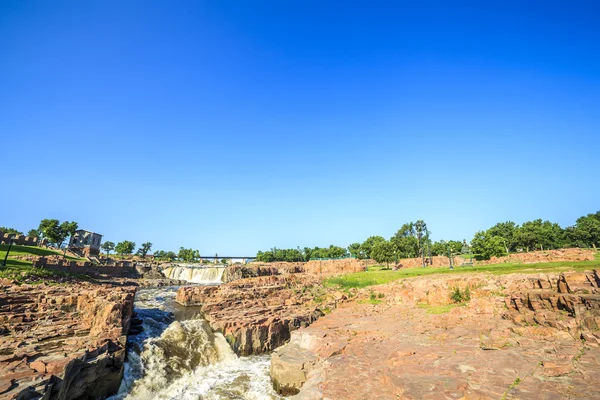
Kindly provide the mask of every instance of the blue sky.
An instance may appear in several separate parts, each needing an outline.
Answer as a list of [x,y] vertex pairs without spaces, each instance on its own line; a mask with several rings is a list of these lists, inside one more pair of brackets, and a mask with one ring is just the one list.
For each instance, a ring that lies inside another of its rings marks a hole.
[[0,198],[0,224],[28,230],[45,218],[76,220],[81,227],[104,234],[106,240],[152,241],[155,249],[198,248],[202,254],[251,255],[260,249],[337,244],[344,246],[372,235],[391,236],[404,222],[425,219],[436,239],[470,239],[474,232],[505,220],[521,222],[541,217],[569,226],[581,215],[600,210],[597,160],[600,122],[600,7],[593,1],[402,2],[244,1],[69,1],[4,1],[0,2],[0,143],[3,194]]

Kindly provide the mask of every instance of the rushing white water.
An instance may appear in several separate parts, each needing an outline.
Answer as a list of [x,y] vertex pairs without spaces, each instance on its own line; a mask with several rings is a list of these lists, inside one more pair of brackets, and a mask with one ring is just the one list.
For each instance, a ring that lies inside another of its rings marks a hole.
[[192,283],[213,284],[222,282],[222,276],[225,269],[224,267],[210,267],[186,265],[179,265],[163,269],[163,273],[167,278],[179,280],[184,280]]
[[135,308],[138,315],[143,321],[144,330],[141,334],[130,337],[130,342],[124,376],[119,392],[112,400],[131,400],[154,399],[215,400],[220,399],[255,400],[282,399],[273,391],[269,375],[270,357],[266,356],[239,357],[235,355],[222,335],[213,332],[207,322],[192,308],[183,308],[174,302],[175,288],[157,288],[153,289],[141,289],[136,296]]

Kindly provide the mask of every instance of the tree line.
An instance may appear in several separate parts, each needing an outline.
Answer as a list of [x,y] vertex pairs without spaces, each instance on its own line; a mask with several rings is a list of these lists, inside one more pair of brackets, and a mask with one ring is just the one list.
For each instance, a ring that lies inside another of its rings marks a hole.
[[540,219],[525,222],[519,225],[511,221],[501,222],[484,231],[477,231],[470,242],[463,240],[431,241],[431,232],[424,220],[404,224],[393,236],[387,239],[381,236],[371,236],[361,243],[352,243],[347,248],[331,245],[327,248],[281,249],[274,248],[267,251],[257,251],[257,261],[267,262],[278,261],[307,261],[313,258],[337,258],[350,256],[360,259],[373,259],[380,263],[396,262],[400,259],[420,257],[424,259],[431,256],[442,255],[472,254],[476,259],[483,260],[496,256],[503,256],[514,252],[556,249],[569,247],[596,248],[600,245],[600,211],[579,217],[574,225],[563,228],[558,224]]
[[267,251],[258,251],[257,253],[256,260],[262,262],[284,261],[291,262],[307,261],[313,258],[339,258],[347,256],[347,248],[331,245],[328,247],[322,248],[318,247],[310,248],[308,247],[292,249],[281,249],[273,248]]

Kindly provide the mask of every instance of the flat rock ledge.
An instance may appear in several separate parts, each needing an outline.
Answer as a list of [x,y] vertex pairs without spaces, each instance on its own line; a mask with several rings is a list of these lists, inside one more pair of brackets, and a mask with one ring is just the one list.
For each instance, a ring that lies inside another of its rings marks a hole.
[[321,281],[318,277],[301,274],[265,276],[238,280],[219,286],[190,286],[180,288],[177,293],[176,301],[185,306],[199,305],[205,317],[215,331],[221,332],[238,355],[258,354],[272,351],[289,340],[291,332],[301,327],[309,325],[331,309],[345,296],[340,293],[330,293],[321,285]]
[[[344,303],[334,311],[308,327],[293,331],[289,343],[275,350],[271,356],[271,376],[276,390],[296,400],[377,398],[382,399],[562,399],[571,398],[600,399],[597,388],[600,366],[600,277],[597,271],[556,274],[517,274],[497,276],[483,274],[411,278],[369,288],[382,296],[382,303],[374,305],[360,300],[361,296],[368,300],[369,291],[359,295],[358,301]],[[463,304],[453,305],[449,295],[456,287],[464,291],[468,286],[472,298]]]
[[0,285],[0,398],[25,400],[32,399],[55,400],[104,398],[117,392],[121,381],[126,350],[126,337],[132,317],[135,287],[75,282],[61,285]]

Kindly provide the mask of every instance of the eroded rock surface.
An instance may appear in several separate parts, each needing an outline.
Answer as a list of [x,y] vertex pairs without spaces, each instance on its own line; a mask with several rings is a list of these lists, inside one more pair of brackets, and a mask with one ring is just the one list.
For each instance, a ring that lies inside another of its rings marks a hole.
[[330,294],[322,287],[319,278],[300,274],[260,277],[238,280],[219,286],[201,286],[183,287],[178,290],[176,300],[183,305],[200,305],[203,313],[213,329],[222,332],[235,352],[240,355],[257,354],[270,351],[286,342],[290,337],[290,333],[300,327],[308,325],[335,306],[337,300],[342,298],[343,294]]
[[131,286],[113,286],[109,284],[95,284],[80,282],[50,286],[45,284],[35,285],[4,285],[0,287],[0,399],[56,399],[103,398],[117,391],[122,376],[127,332],[132,318],[135,288]]
[[[558,399],[575,398],[598,399],[597,378],[600,374],[600,349],[597,343],[599,331],[595,329],[600,314],[596,300],[598,284],[598,272],[589,273],[492,276],[491,275],[424,277],[403,280],[364,290],[359,295],[359,301],[347,302],[308,327],[293,332],[289,343],[272,353],[271,373],[276,389],[289,394],[298,393],[294,399],[462,399]],[[469,287],[471,300],[462,305],[453,305],[450,296],[456,286],[463,292]],[[369,304],[370,291],[376,293],[382,304]]]

